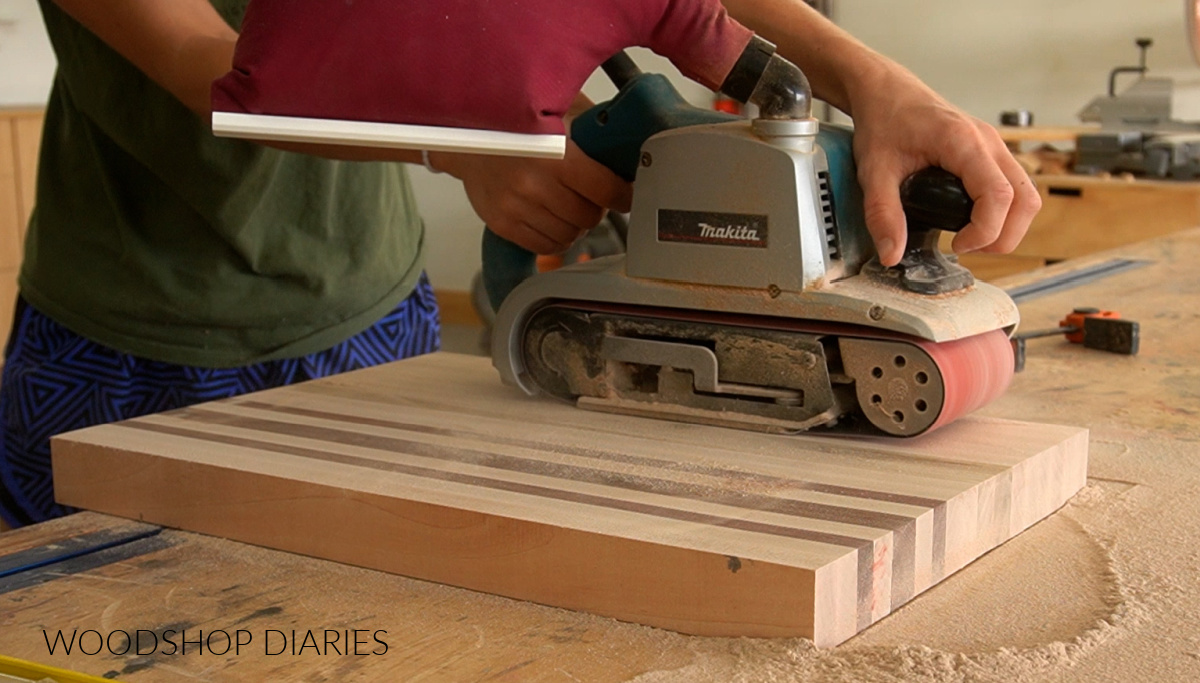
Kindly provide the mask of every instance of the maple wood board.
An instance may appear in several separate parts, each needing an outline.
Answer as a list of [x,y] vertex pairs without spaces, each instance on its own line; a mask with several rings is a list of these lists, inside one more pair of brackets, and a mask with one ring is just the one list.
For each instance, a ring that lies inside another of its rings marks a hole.
[[1039,142],[1043,143],[1056,142],[1069,142],[1073,143],[1080,134],[1094,133],[1100,131],[1100,127],[1093,125],[1067,126],[1006,126],[1002,125],[995,128],[1006,143]]
[[584,411],[568,405],[530,398],[500,384],[487,359],[440,353],[316,381],[65,434],[52,440],[58,500],[88,509],[458,586],[695,634],[810,637],[822,647],[840,643],[1064,504],[1084,483],[1087,464],[1087,430],[968,416],[933,434],[907,440],[772,435]]

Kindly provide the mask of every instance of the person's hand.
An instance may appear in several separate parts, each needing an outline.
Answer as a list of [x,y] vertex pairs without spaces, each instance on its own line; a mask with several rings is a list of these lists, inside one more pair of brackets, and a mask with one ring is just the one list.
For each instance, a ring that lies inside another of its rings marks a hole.
[[892,65],[848,87],[855,126],[854,144],[859,180],[865,196],[865,220],[884,265],[895,265],[902,257],[906,240],[906,220],[899,201],[899,184],[910,174],[928,166],[939,166],[960,177],[975,203],[971,223],[955,236],[951,246],[957,254],[975,251],[990,253],[1008,253],[1018,244],[1041,206],[1041,199],[1031,179],[1014,158],[994,128],[954,107],[901,67]]
[[572,142],[568,142],[564,160],[552,160],[433,152],[429,156],[432,167],[461,179],[473,209],[495,233],[522,247],[539,254],[561,253],[585,233],[599,223],[607,209],[628,212],[632,198],[632,186],[601,164],[591,159]]

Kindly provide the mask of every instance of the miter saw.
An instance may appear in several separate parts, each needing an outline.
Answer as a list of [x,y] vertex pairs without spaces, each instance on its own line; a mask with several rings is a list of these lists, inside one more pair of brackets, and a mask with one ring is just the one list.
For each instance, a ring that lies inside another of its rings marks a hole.
[[571,137],[588,154],[635,183],[627,252],[533,276],[533,255],[486,230],[484,238],[484,281],[497,312],[491,344],[494,364],[505,382],[592,409],[776,432],[880,433],[910,437],[939,427],[1001,395],[1012,377],[1014,362],[1009,337],[1019,320],[1015,304],[1002,290],[981,282],[937,249],[938,230],[959,230],[969,222],[972,203],[958,179],[936,167],[914,174],[900,187],[909,229],[908,248],[899,266],[882,267],[865,225],[849,130],[819,124],[811,116],[811,91],[803,74],[756,37],[721,90],[759,107],[753,120],[690,107],[661,75],[642,74],[621,54],[604,65],[621,90],[611,101],[595,106],[572,123]]
[[[1200,122],[1175,119],[1175,87],[1172,79],[1148,77],[1147,52],[1154,42],[1148,38],[1137,38],[1136,44],[1140,51],[1139,66],[1118,66],[1110,71],[1107,94],[1094,98],[1079,114],[1080,121],[1101,124],[1098,131],[1077,134],[1075,172],[1083,174],[1114,173],[1130,173],[1155,178],[1192,180],[1200,176]],[[1137,80],[1119,95],[1116,89],[1117,77],[1123,74],[1138,74]]]

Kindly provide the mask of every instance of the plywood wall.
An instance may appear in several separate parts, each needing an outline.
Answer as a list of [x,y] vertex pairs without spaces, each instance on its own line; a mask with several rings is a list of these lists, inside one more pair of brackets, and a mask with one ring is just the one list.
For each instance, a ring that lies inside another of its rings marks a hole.
[[37,157],[42,125],[42,113],[37,110],[0,110],[0,349],[7,339],[17,292],[16,279],[22,256],[25,230],[34,202]]

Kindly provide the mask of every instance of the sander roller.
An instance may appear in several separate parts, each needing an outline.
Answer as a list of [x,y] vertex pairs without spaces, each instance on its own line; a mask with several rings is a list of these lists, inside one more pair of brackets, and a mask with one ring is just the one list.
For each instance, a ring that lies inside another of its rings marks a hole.
[[906,179],[899,191],[908,221],[908,248],[898,266],[882,267],[866,227],[848,129],[818,124],[811,116],[811,92],[803,74],[755,36],[724,82],[723,93],[758,106],[758,117],[750,120],[688,106],[661,75],[641,74],[620,54],[604,65],[620,89],[616,97],[585,112],[572,124],[572,139],[588,154],[635,183],[626,252],[534,275],[533,255],[487,231],[483,242],[484,282],[497,313],[492,336],[493,362],[503,380],[529,393],[553,396],[590,409],[775,432],[919,435],[946,424],[1002,395],[1015,371],[1010,336],[1019,321],[1016,306],[1006,292],[982,282],[937,249],[939,230],[957,231],[969,222],[973,203],[958,179],[940,168],[928,168]]

